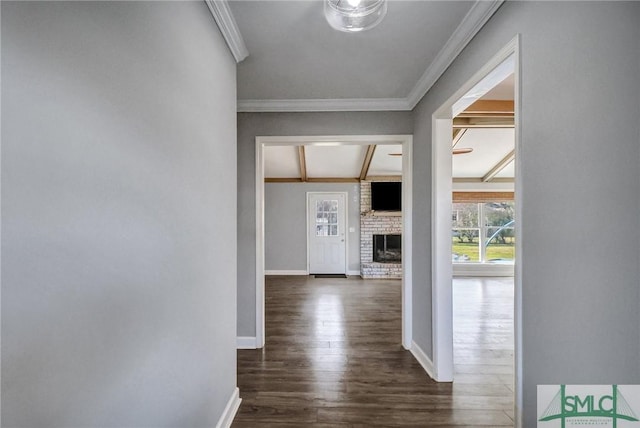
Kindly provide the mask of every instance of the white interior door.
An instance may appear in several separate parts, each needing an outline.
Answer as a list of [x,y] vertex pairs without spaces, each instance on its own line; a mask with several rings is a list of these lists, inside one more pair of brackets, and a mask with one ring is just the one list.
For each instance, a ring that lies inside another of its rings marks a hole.
[[346,274],[346,226],[345,193],[308,193],[308,223],[309,227],[308,234],[309,274]]

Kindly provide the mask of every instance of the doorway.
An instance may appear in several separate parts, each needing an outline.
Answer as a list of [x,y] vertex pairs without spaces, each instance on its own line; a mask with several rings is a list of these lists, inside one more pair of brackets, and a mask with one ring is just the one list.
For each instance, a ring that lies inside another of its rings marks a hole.
[[347,247],[346,242],[347,237],[346,230],[346,193],[332,193],[308,192],[307,197],[307,231],[308,235],[307,244],[309,274],[346,274],[347,255],[346,251]]
[[413,139],[411,135],[340,135],[337,136],[256,136],[256,166],[255,170],[256,208],[256,265],[255,269],[256,299],[256,337],[251,347],[262,348],[265,344],[265,193],[265,176],[264,153],[265,147],[280,146],[333,145],[337,144],[366,146],[371,145],[402,145],[402,198],[403,202],[402,229],[402,284],[401,289],[402,327],[402,346],[406,349],[410,349],[412,344],[412,292],[413,288],[412,273],[412,212],[412,159]]
[[[432,327],[434,376],[437,381],[450,382],[454,380],[453,342],[452,253],[452,197],[453,193],[452,172],[452,138],[453,118],[457,116],[509,75],[514,74],[514,115],[516,165],[515,174],[515,210],[520,214],[516,228],[516,237],[522,225],[520,188],[520,147],[518,115],[519,109],[519,40],[517,36],[498,53],[462,87],[454,94],[433,114],[432,123],[433,218],[432,223],[432,303],[433,323]],[[514,338],[515,396],[516,418],[519,419],[522,406],[521,335],[521,271],[522,267],[521,240],[516,239],[515,248],[515,255],[517,262],[514,268]]]

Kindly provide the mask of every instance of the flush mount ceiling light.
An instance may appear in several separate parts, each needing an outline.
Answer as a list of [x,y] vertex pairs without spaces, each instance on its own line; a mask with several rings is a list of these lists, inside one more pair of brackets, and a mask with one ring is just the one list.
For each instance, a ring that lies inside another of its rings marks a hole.
[[329,147],[340,146],[343,144],[339,142],[316,142],[310,144],[311,146],[322,147]]
[[336,30],[347,32],[354,32],[363,31],[372,28],[382,21],[387,11],[387,5],[386,0],[325,0],[325,5],[324,10],[327,21]]

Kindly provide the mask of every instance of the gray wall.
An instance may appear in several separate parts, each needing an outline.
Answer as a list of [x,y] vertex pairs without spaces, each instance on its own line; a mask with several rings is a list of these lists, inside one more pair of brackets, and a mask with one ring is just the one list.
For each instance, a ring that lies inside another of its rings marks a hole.
[[256,252],[255,229],[255,136],[338,135],[410,134],[414,131],[411,112],[343,112],[339,113],[238,113],[238,336],[255,336],[255,264]]
[[[414,224],[429,219],[430,184],[431,114],[517,33],[521,33],[521,166],[519,234],[522,244],[522,327],[524,407],[524,427],[536,426],[536,384],[640,383],[640,342],[637,329],[640,322],[640,310],[638,253],[640,206],[640,86],[637,79],[640,74],[640,3],[506,2],[435,85],[415,110],[414,160]],[[429,238],[429,229],[416,228],[414,239],[414,340],[431,354],[431,314],[419,310],[431,307]]]
[[356,183],[265,183],[265,270],[307,270],[307,233],[306,206],[307,192],[347,192],[347,231],[350,226],[356,230],[352,233],[348,232],[347,267],[349,271],[360,271],[360,185]]
[[236,161],[235,64],[204,3],[124,2],[2,3],[2,427],[214,427],[236,385],[235,337],[236,323]]

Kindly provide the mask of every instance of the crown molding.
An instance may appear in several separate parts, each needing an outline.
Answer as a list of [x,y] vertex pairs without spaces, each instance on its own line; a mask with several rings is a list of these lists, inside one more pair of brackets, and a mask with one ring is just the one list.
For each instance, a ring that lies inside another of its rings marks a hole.
[[502,4],[505,0],[477,0],[441,50],[428,68],[418,81],[408,96],[406,100],[412,110],[413,109],[467,45]]
[[[366,99],[290,99],[286,100],[268,99],[263,100],[253,99],[238,100],[237,107],[238,112],[330,112],[353,111],[409,111],[413,109],[462,51],[502,4],[505,0],[476,0],[476,1],[431,64],[418,81],[406,98]],[[206,0],[208,4],[212,1]]]
[[238,28],[234,17],[229,7],[227,0],[204,0],[211,13],[229,48],[237,63],[245,59],[249,54],[241,34]]
[[406,99],[398,98],[391,98],[387,99],[378,98],[374,99],[294,99],[272,100],[237,100],[237,112],[333,112],[356,111],[402,111],[411,110]]

